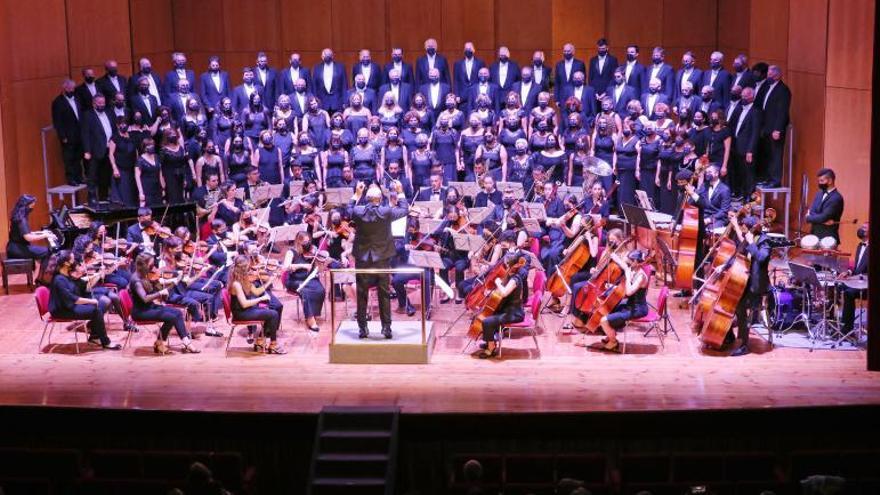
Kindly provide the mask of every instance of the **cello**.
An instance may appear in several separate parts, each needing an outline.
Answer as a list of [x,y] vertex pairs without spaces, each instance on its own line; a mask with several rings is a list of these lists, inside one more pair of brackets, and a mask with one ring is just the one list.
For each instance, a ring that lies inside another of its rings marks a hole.
[[[737,250],[734,256],[727,261],[726,266],[721,273],[718,285],[718,294],[711,306],[711,310],[704,315],[704,321],[701,334],[701,340],[706,345],[717,349],[722,347],[725,338],[732,325],[735,316],[736,308],[744,294],[749,280],[750,260],[741,252],[746,244],[744,241]],[[739,237],[742,237],[738,223],[731,223],[737,232]]]
[[[678,234],[678,250],[676,258],[676,267],[674,277],[674,288],[685,289],[692,287],[696,261],[696,255],[699,232],[700,218],[699,208],[688,204],[688,197],[686,193],[681,205],[682,219],[681,229]],[[690,182],[692,186],[695,180],[703,173],[705,166],[701,157],[700,163],[696,166],[696,170]]]
[[[473,341],[482,334],[484,319],[495,314],[504,298],[498,289],[494,287],[497,279],[507,281],[510,276],[526,265],[526,258],[520,255],[513,264],[509,265],[504,261],[499,262],[500,270],[498,270],[499,275],[493,278],[487,277],[483,287],[493,287],[491,291],[484,289],[485,295],[482,301],[482,306],[471,322],[468,332],[468,337]],[[493,267],[493,272],[496,271]]]
[[611,257],[616,254],[627,245],[631,242],[628,240],[622,242],[612,251],[610,247],[607,247],[600,260],[596,269],[586,285],[575,295],[575,307],[583,313],[588,314],[592,312],[596,302],[606,285],[610,284],[619,279],[623,272],[618,264],[612,262]]
[[616,307],[626,296],[626,277],[624,276],[623,263],[616,254],[611,254],[609,266],[615,265],[617,275],[615,279],[609,280],[613,286],[595,300],[595,304],[590,317],[585,327],[588,332],[596,332],[600,327],[602,318],[613,312]]

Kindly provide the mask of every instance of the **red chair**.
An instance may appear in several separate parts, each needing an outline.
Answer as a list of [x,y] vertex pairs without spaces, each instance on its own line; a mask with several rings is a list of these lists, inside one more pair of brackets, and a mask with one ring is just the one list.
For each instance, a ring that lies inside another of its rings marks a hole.
[[[124,289],[119,292],[121,306],[123,313],[122,317],[125,321],[130,318],[132,322],[136,327],[150,325],[157,325],[161,326],[164,322],[157,320],[141,320],[133,318],[132,315],[133,302],[130,294],[127,289]],[[123,349],[128,346],[132,335],[135,329],[130,328],[126,337],[126,341],[123,345]]]
[[44,326],[41,338],[38,344],[38,353],[42,353],[42,343],[48,328],[49,332],[47,346],[51,341],[51,335],[56,323],[72,323],[74,332],[76,353],[79,354],[79,347],[77,330],[88,323],[88,320],[77,319],[73,318],[65,318],[53,317],[49,312],[49,304],[50,292],[48,288],[41,286],[36,288],[34,296],[40,320],[44,322]]
[[230,325],[230,329],[225,350],[225,357],[228,357],[228,352],[236,327],[241,326],[259,326],[262,330],[263,321],[259,320],[238,320],[234,318],[231,303],[231,296],[229,292],[226,288],[222,288],[222,297],[225,317],[228,324]]
[[[680,340],[673,326],[668,313],[668,287],[664,286],[660,290],[655,308],[649,305],[649,313],[645,317],[632,320],[631,323],[638,324],[647,324],[650,326],[643,335],[647,337],[652,331],[656,331],[661,343],[661,346],[665,346],[664,339],[671,330],[676,339]],[[660,325],[662,321],[662,329]]]
[[523,321],[515,323],[510,323],[501,325],[498,335],[498,349],[499,357],[501,354],[503,337],[506,330],[509,338],[511,330],[519,329],[527,331],[533,339],[536,350],[540,351],[536,335],[537,335],[538,319],[541,306],[541,300],[543,296],[543,286],[540,291],[536,290],[530,297],[526,305],[528,310]]
[[530,251],[539,259],[541,259],[540,248],[540,241],[538,238],[532,237],[530,240]]

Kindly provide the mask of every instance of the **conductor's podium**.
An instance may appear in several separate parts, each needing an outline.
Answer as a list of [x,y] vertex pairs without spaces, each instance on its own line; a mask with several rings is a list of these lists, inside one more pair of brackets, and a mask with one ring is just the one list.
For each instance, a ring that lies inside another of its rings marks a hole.
[[331,298],[331,325],[332,333],[329,348],[329,363],[341,364],[429,364],[435,341],[432,322],[425,319],[424,302],[429,295],[425,294],[424,270],[420,268],[390,268],[388,269],[330,269],[330,282],[332,286],[336,277],[344,274],[349,276],[359,274],[419,274],[423,277],[420,286],[422,305],[421,318],[410,320],[394,320],[400,315],[392,314],[391,326],[393,339],[386,339],[381,332],[381,322],[376,319],[368,322],[369,337],[364,339],[358,338],[359,330],[357,322],[351,319],[335,321],[335,305]]

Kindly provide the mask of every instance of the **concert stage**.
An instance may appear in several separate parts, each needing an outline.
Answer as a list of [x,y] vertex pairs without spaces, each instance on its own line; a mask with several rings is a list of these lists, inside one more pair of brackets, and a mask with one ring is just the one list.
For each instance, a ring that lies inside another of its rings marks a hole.
[[[0,404],[9,405],[153,410],[300,413],[315,414],[325,405],[399,405],[404,413],[508,413],[727,410],[880,404],[880,379],[867,371],[865,350],[843,351],[773,348],[753,333],[751,355],[735,358],[701,351],[698,339],[689,331],[687,311],[675,309],[672,317],[681,341],[670,335],[662,346],[655,334],[647,337],[631,326],[625,330],[627,342],[625,355],[609,354],[590,348],[601,337],[561,334],[562,317],[542,314],[537,347],[525,331],[505,340],[501,360],[481,360],[462,352],[466,344],[467,317],[447,331],[448,324],[465,310],[460,304],[434,305],[433,330],[436,340],[430,365],[392,365],[329,364],[329,321],[321,321],[321,331],[315,335],[295,320],[294,298],[276,290],[286,307],[280,339],[290,353],[280,356],[247,353],[243,328],[233,340],[229,357],[224,357],[225,338],[199,337],[202,354],[159,357],[153,354],[154,328],[144,328],[132,338],[131,345],[120,353],[85,347],[81,355],[74,355],[73,334],[59,325],[43,353],[36,352],[42,326],[37,316],[32,293],[26,291],[22,278],[14,277],[11,296],[0,297],[0,314],[4,318],[0,335]],[[110,315],[110,338],[121,343],[125,337],[117,316]],[[353,312],[353,304],[336,303],[338,320]],[[171,349],[180,349],[177,337],[171,337]],[[647,299],[654,302],[657,289],[652,287]],[[217,327],[227,334],[228,328],[221,319]],[[394,314],[395,321],[416,319]]]

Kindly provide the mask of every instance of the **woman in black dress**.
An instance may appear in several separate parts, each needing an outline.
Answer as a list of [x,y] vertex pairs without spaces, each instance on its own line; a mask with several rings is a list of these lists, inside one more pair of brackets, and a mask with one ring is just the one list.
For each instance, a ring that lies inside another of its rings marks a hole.
[[244,125],[244,130],[245,136],[249,139],[252,148],[258,147],[260,134],[265,130],[269,129],[271,119],[268,111],[263,104],[261,95],[255,91],[249,96],[249,105],[241,112],[241,119]]
[[139,206],[153,206],[162,204],[165,191],[165,183],[161,171],[161,166],[156,154],[156,145],[152,138],[147,138],[142,141],[140,152],[140,156],[137,161],[135,172],[135,178],[138,189],[138,198]]
[[246,182],[247,169],[251,166],[251,154],[250,149],[246,146],[247,140],[244,136],[234,136],[231,141],[230,151],[227,156],[226,161],[229,173],[229,178],[234,181],[242,187]]
[[108,143],[108,153],[113,173],[113,179],[111,183],[111,201],[118,202],[129,207],[138,207],[138,192],[135,177],[135,167],[137,159],[135,144],[128,132],[128,125],[123,117],[117,117],[117,133],[113,135]]
[[637,186],[636,174],[638,167],[639,154],[638,139],[634,134],[632,128],[627,125],[622,129],[622,134],[617,140],[615,144],[615,150],[613,168],[619,182],[617,193],[618,203],[619,207],[625,204],[633,205],[637,204],[635,200],[635,190]]
[[658,190],[659,202],[658,207],[659,211],[672,215],[674,214],[677,207],[677,200],[676,187],[674,183],[674,179],[682,164],[684,155],[683,151],[683,147],[685,139],[685,133],[675,134],[675,137],[664,141],[660,148],[659,157],[660,162],[657,173]]
[[165,184],[166,201],[170,204],[178,204],[186,201],[185,192],[187,188],[187,171],[193,177],[195,176],[194,165],[187,155],[185,149],[179,142],[179,133],[171,129],[167,129],[164,136],[164,143],[159,153],[159,159]]
[[709,159],[709,163],[718,167],[721,176],[725,182],[728,180],[727,175],[729,171],[728,167],[732,137],[731,131],[727,124],[722,110],[713,110],[709,116],[709,127],[706,135],[707,145],[707,152]]
[[233,126],[238,117],[236,113],[233,109],[231,98],[225,97],[220,100],[219,108],[213,117],[209,122],[209,136],[217,143],[221,146],[225,145],[227,141],[232,135]]
[[40,269],[38,273],[42,274],[45,262],[49,255],[49,248],[33,244],[43,240],[54,241],[52,234],[46,231],[32,232],[29,223],[29,216],[36,203],[36,197],[26,194],[19,197],[11,212],[9,238],[7,245],[7,258],[14,259],[31,259],[39,261]]
[[637,175],[639,187],[644,192],[654,205],[659,204],[659,199],[657,191],[659,185],[659,170],[658,166],[661,141],[652,122],[644,127],[644,136],[639,139],[639,161],[637,171]]

